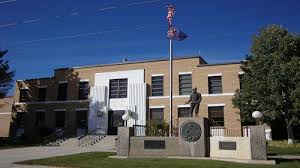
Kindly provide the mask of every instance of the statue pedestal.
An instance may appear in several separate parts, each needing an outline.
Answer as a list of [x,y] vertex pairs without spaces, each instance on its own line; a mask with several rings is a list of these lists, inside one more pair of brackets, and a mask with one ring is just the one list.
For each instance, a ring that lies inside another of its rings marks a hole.
[[179,139],[180,153],[184,156],[201,157],[205,157],[209,156],[209,131],[208,120],[204,118],[199,119],[191,118],[185,118],[179,120]]

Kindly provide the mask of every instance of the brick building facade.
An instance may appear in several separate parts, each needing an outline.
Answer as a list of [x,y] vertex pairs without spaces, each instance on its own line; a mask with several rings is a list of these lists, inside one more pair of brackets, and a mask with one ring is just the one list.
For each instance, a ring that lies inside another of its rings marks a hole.
[[[129,106],[133,105],[138,116],[135,120],[126,124],[129,126],[136,124],[145,124],[149,121],[165,122],[169,123],[169,63],[167,59],[154,60],[135,62],[126,62],[115,64],[75,67],[69,68],[55,69],[53,77],[45,78],[22,80],[17,81],[15,93],[13,99],[17,121],[17,128],[14,134],[20,134],[24,133],[27,136],[34,136],[40,134],[39,127],[46,127],[51,129],[64,128],[71,134],[77,135],[81,134],[92,124],[90,96],[91,89],[97,90],[97,86],[104,85],[108,92],[101,94],[106,97],[104,114],[106,114],[107,126],[103,127],[106,134],[115,134],[115,127],[119,126],[124,124],[122,117]],[[213,121],[211,125],[223,127],[227,129],[236,130],[236,135],[241,134],[241,126],[239,110],[233,107],[232,100],[235,90],[240,88],[240,83],[239,79],[240,71],[240,63],[208,64],[200,56],[188,57],[175,58],[173,62],[173,108],[172,115],[174,127],[177,127],[178,117],[207,117]],[[192,88],[197,88],[202,95],[202,101],[197,115],[188,113],[189,105],[184,103],[188,100]],[[142,95],[144,85],[145,87],[145,95],[132,101],[132,92],[136,91],[130,87],[135,83],[140,83],[136,95]],[[96,111],[98,118],[102,116],[102,112]],[[144,105],[140,105],[139,102],[143,103],[145,99]],[[93,120],[94,123],[99,120]]]

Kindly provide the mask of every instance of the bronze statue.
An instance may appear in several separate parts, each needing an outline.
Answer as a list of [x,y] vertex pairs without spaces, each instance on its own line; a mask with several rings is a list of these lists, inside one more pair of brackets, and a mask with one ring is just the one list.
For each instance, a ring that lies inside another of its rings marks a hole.
[[195,114],[197,114],[199,110],[199,106],[202,99],[201,93],[199,93],[197,92],[197,88],[193,88],[192,95],[191,93],[190,98],[186,103],[186,104],[190,103],[191,107],[190,105],[190,112],[192,115],[195,109]]

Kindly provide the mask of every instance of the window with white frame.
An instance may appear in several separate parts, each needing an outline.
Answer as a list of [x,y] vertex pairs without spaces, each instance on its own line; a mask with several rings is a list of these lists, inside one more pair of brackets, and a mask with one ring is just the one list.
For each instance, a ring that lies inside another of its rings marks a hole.
[[88,99],[89,91],[89,82],[87,81],[80,81],[79,84],[79,100],[83,100]]
[[150,111],[150,122],[154,122],[156,124],[162,124],[164,121],[164,108],[151,108]]
[[25,119],[26,113],[24,112],[17,112],[16,115],[16,127],[19,128],[25,128]]
[[29,89],[25,88],[21,88],[23,89],[20,89],[20,93],[19,102],[28,102],[30,98],[29,94],[30,96]]
[[224,106],[216,106],[214,107],[208,107],[208,116],[211,123],[211,126],[224,126]]
[[43,126],[45,123],[45,112],[43,111],[38,111],[34,114],[36,114],[36,118],[35,122],[36,120],[35,125],[38,126]]
[[180,74],[179,77],[179,95],[190,95],[192,92],[192,74]]
[[67,95],[68,83],[60,83],[58,87],[58,93],[57,100],[59,100],[64,101],[62,100],[67,100]]
[[38,91],[38,101],[45,101],[46,99],[47,88],[43,87],[45,88],[39,88]]
[[151,95],[154,96],[163,96],[163,76],[152,76],[151,91]]
[[88,110],[78,110],[80,111],[76,111],[76,116],[77,128],[86,129],[87,129],[88,125],[87,114],[88,114]]
[[111,79],[109,82],[109,97],[112,98],[127,98],[128,79],[126,78],[122,79]]
[[208,84],[209,94],[218,94],[222,93],[222,76],[209,76],[208,79]]
[[66,112],[67,111],[63,111],[64,110],[60,111],[55,111],[55,117],[56,121],[55,119],[55,124],[56,128],[64,128],[65,126]]

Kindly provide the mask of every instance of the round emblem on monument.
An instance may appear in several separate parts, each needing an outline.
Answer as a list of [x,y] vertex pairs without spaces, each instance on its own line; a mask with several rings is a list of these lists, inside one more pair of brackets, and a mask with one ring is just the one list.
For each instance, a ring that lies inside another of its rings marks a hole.
[[201,135],[201,129],[200,125],[195,122],[186,122],[188,123],[184,123],[181,127],[181,135],[184,140],[188,142],[194,142],[200,139]]

